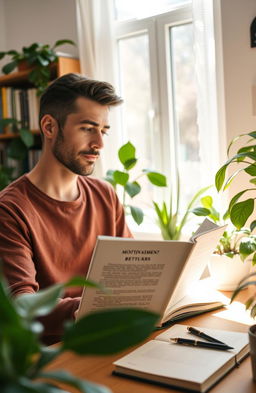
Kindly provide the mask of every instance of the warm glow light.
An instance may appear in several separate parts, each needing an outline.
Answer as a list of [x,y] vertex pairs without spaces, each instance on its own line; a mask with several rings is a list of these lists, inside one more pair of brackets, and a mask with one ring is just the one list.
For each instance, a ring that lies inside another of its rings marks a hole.
[[256,323],[255,319],[251,318],[250,313],[250,311],[245,309],[245,305],[243,303],[235,301],[227,306],[226,309],[215,314],[212,314],[216,317],[228,320],[233,321],[246,325],[252,325]]

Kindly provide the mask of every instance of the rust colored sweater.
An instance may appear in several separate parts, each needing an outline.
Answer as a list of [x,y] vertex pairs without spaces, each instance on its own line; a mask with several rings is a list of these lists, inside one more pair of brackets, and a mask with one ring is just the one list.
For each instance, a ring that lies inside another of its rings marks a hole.
[[[87,177],[78,177],[78,184],[80,193],[77,200],[70,202],[58,201],[46,195],[30,182],[26,174],[4,189],[0,194],[0,256],[3,261],[4,272],[14,296],[26,293],[32,293],[56,283],[63,282],[76,275],[86,275],[97,236],[101,235],[131,237],[131,233],[125,223],[124,211],[111,185],[98,179]],[[74,312],[78,307],[82,288],[72,288],[66,292],[64,298],[60,300],[54,312],[40,319],[45,326],[45,342],[50,343],[58,340],[61,334],[64,320],[74,318]]]

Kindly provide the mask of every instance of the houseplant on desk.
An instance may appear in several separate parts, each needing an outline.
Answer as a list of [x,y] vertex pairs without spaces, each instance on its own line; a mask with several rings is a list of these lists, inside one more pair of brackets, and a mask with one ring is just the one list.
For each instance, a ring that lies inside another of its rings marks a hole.
[[221,213],[215,208],[212,196],[208,195],[201,198],[201,206],[196,207],[192,211],[195,215],[207,217],[219,225],[228,225],[220,239],[212,256],[208,264],[211,275],[218,289],[225,290],[234,290],[242,278],[249,273],[252,264],[254,264],[251,258],[254,252],[254,246],[256,249],[256,237],[251,232],[249,228],[242,228],[238,229],[234,227],[230,220],[229,212],[227,211],[223,214]]
[[55,383],[73,387],[83,393],[110,393],[109,389],[80,379],[63,370],[51,371],[45,370],[45,366],[65,351],[72,351],[81,355],[88,354],[104,355],[118,352],[143,340],[151,333],[159,316],[150,312],[137,309],[118,309],[92,313],[80,319],[75,323],[70,322],[65,325],[62,341],[58,346],[50,347],[43,346],[40,342],[39,336],[42,331],[42,325],[35,319],[50,313],[55,307],[65,288],[72,286],[100,286],[81,278],[74,278],[64,284],[58,284],[33,294],[27,294],[21,295],[14,300],[11,297],[2,276],[0,276],[0,312],[1,316],[0,327],[0,379],[1,393],[17,392],[22,393],[67,393],[67,391],[57,387]]
[[[256,226],[256,220],[254,219],[254,215],[256,184],[256,131],[253,132],[241,134],[232,140],[229,145],[227,152],[229,157],[231,149],[238,141],[244,143],[238,149],[234,155],[230,157],[222,167],[217,171],[215,178],[215,182],[217,190],[226,190],[235,179],[238,180],[241,173],[245,173],[249,177],[248,179],[250,184],[246,187],[238,192],[230,201],[228,210],[230,214],[230,218],[233,224],[237,229],[241,229],[249,219],[250,229],[252,232]],[[229,178],[226,173],[228,168],[232,166],[234,169]],[[253,260],[256,264],[256,246],[254,252]]]
[[177,191],[175,196],[171,189],[170,194],[170,198],[167,204],[164,200],[161,204],[153,201],[154,209],[157,216],[157,224],[161,230],[162,238],[165,240],[180,240],[184,227],[188,220],[189,216],[192,212],[192,208],[201,195],[208,190],[210,186],[200,189],[192,198],[189,202],[183,213],[181,212],[180,201],[180,185],[179,176],[177,176]]

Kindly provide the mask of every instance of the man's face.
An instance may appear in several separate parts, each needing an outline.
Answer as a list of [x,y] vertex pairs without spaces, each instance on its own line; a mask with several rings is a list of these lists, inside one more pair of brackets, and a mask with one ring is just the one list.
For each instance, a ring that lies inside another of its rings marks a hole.
[[90,175],[93,171],[95,163],[99,156],[100,151],[103,147],[103,138],[109,128],[109,109],[107,105],[102,105],[89,99],[79,97],[76,102],[77,111],[67,116],[64,128],[59,130],[52,148],[52,152],[56,159],[67,168],[74,173],[85,176]]

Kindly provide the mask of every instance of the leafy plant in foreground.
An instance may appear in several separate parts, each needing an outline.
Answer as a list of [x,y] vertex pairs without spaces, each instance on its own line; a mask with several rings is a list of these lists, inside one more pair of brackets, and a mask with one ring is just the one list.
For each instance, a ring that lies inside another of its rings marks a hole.
[[55,385],[59,383],[73,387],[83,393],[110,393],[109,389],[80,379],[63,370],[48,371],[44,368],[65,351],[71,351],[83,355],[90,354],[103,355],[117,352],[138,343],[146,338],[154,328],[158,318],[157,314],[137,309],[116,309],[88,314],[76,322],[68,322],[65,327],[62,341],[58,346],[48,347],[41,344],[39,338],[44,327],[35,319],[46,315],[54,309],[65,288],[72,286],[79,286],[83,285],[100,288],[100,286],[84,279],[77,277],[64,284],[58,284],[33,294],[24,294],[13,300],[2,277],[0,281],[0,384],[2,393],[18,392],[23,393],[68,393]]

